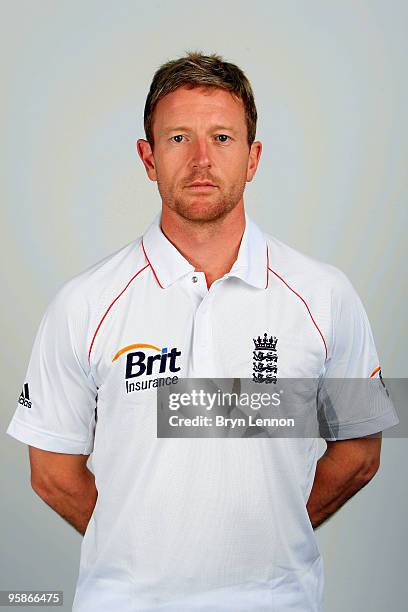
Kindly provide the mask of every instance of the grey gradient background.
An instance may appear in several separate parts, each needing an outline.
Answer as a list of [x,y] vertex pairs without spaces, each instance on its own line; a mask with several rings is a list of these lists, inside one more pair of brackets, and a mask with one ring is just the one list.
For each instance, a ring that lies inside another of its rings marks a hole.
[[[301,251],[339,267],[347,274],[363,300],[372,326],[385,377],[406,377],[407,313],[407,81],[406,74],[408,3],[397,0],[281,1],[131,2],[25,1],[1,2],[1,78],[2,304],[1,428],[4,432],[14,412],[36,331],[44,310],[63,282],[140,235],[161,206],[156,183],[149,182],[135,149],[136,138],[143,137],[143,107],[154,70],[166,60],[181,56],[188,49],[219,53],[242,68],[253,85],[259,116],[257,135],[264,147],[255,181],[247,185],[244,198],[248,212],[262,228]],[[326,569],[326,612],[406,611],[408,598],[406,554],[408,502],[406,468],[408,445],[405,439],[384,439],[380,473],[316,534]],[[71,610],[82,538],[30,490],[27,447],[1,433],[1,555],[0,589],[64,589],[67,610]]]

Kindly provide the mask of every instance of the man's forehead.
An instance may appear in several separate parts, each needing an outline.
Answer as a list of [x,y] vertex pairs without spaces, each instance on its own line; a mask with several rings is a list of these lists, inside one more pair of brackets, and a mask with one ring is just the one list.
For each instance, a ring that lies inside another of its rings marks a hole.
[[181,86],[167,94],[160,100],[158,104],[166,105],[168,107],[176,106],[179,104],[190,103],[203,104],[201,105],[235,106],[239,107],[243,101],[231,92],[219,87],[209,87],[199,86],[193,87]]
[[196,87],[192,89],[188,89],[184,87],[180,87],[162,98],[158,103],[156,109],[157,128],[163,130],[180,125],[185,125],[186,121],[195,119],[198,115],[210,118],[218,125],[229,125],[232,121],[235,123],[243,120],[243,105],[242,100],[238,99],[229,92],[220,88],[208,88]]

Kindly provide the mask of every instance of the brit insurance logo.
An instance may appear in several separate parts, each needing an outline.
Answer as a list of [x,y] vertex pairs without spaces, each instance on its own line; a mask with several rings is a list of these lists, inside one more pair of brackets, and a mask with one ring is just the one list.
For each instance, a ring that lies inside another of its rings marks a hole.
[[181,355],[181,351],[174,347],[170,349],[167,347],[160,348],[152,344],[144,343],[135,343],[127,346],[119,350],[111,361],[114,362],[120,359],[124,359],[125,381],[126,393],[148,389],[176,383],[179,377],[174,374],[182,369],[177,364],[178,359]]
[[30,401],[29,388],[28,383],[25,383],[22,389],[21,393],[19,397],[18,403],[28,408],[31,408],[32,404],[31,399]]
[[274,336],[270,336],[268,339],[268,334],[265,332],[263,337],[253,338],[255,348],[253,352],[253,382],[264,383],[276,383],[278,370],[277,363],[278,359],[277,350],[277,345],[278,339]]

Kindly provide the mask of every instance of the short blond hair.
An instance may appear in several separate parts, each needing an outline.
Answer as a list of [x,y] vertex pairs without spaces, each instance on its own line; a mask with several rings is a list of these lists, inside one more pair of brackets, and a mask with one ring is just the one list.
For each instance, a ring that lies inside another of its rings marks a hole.
[[234,64],[226,61],[218,54],[204,55],[198,51],[188,51],[184,57],[166,62],[158,68],[154,75],[146,101],[144,111],[144,126],[146,138],[153,150],[154,142],[152,126],[153,122],[153,114],[158,101],[166,95],[174,91],[181,86],[185,86],[189,88],[200,87],[214,87],[221,88],[230,92],[237,98],[241,99],[244,104],[247,129],[247,139],[249,148],[255,139],[256,132],[257,114],[252,88],[247,78],[242,70]]

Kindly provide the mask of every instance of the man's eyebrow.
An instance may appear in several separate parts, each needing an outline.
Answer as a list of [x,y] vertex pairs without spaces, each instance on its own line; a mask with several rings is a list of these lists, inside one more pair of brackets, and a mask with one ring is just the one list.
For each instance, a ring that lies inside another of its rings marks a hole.
[[233,127],[231,127],[220,125],[217,125],[213,126],[214,131],[215,130],[224,130],[229,131],[237,135],[239,135],[240,132]]
[[[168,127],[164,128],[161,132],[161,135],[167,135],[168,133],[175,132],[184,131],[188,132],[192,128],[190,128],[186,126],[177,126],[175,127]],[[220,125],[215,125],[210,128],[210,131],[217,130],[223,130],[231,132],[238,136],[240,133],[239,131],[232,127]]]

